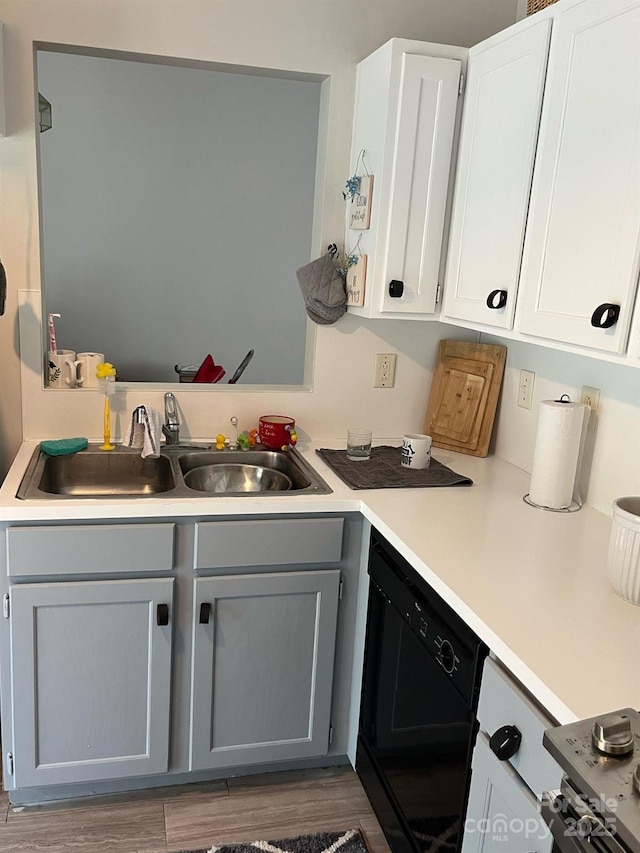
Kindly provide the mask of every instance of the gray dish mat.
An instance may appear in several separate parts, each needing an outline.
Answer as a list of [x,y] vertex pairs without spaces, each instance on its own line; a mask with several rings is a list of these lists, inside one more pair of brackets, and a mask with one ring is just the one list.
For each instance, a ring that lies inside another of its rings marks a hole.
[[469,478],[458,474],[432,457],[430,466],[426,469],[414,470],[401,466],[401,447],[385,446],[372,447],[371,456],[368,460],[353,462],[346,457],[346,450],[320,449],[315,450],[341,479],[353,489],[408,488],[434,487],[460,485],[472,485],[473,481]]

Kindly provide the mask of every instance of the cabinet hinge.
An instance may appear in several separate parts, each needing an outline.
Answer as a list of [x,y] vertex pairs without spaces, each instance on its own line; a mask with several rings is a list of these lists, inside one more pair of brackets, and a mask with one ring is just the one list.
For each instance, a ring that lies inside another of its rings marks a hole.
[[344,585],[344,580],[342,576],[341,575],[339,583],[338,598],[341,601],[343,597]]
[[462,95],[464,91],[464,87],[465,79],[464,74],[460,74],[459,87],[459,95]]
[[6,755],[6,768],[8,775],[13,776],[14,774],[14,758],[12,753],[8,752]]
[[8,593],[5,593],[3,597],[3,615],[6,620],[10,617],[10,598]]
[[441,295],[441,285],[439,281],[437,284],[436,291],[435,302],[437,305],[440,301]]
[[329,729],[329,730],[328,742],[330,746],[333,742],[334,729],[332,724],[330,724]]

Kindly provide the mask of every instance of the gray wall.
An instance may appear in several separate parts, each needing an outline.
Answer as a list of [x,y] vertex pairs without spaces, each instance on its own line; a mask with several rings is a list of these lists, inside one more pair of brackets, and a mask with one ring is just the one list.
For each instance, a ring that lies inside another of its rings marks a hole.
[[302,384],[306,317],[294,269],[310,260],[320,95],[320,83],[46,52],[38,52],[38,88],[53,105],[53,128],[40,136],[44,256],[45,310],[63,315],[56,323],[60,348],[103,351],[125,381],[175,381],[174,363],[200,363],[208,353],[227,370],[226,382],[250,347],[257,352],[242,381],[252,384]]

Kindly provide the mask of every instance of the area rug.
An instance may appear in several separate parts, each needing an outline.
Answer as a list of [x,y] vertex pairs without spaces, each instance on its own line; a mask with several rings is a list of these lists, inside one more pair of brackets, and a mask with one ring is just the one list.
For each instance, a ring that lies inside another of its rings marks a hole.
[[319,853],[367,853],[367,847],[359,830],[352,829],[329,833],[319,833],[291,838],[266,841],[259,840],[248,843],[229,844],[179,852],[183,853],[259,853]]
[[412,830],[424,853],[454,853],[458,846],[458,837],[460,826],[460,817],[442,817],[440,818],[433,818],[415,819],[410,821]]

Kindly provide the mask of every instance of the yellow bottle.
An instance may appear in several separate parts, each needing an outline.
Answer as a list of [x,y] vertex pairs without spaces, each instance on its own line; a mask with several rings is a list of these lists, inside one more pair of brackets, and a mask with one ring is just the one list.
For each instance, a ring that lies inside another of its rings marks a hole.
[[103,424],[103,443],[100,447],[101,450],[108,451],[115,449],[115,445],[111,444],[111,417],[109,399],[109,395],[115,391],[114,383],[115,383],[116,370],[112,364],[108,363],[99,364],[96,369],[96,375],[102,386],[105,394]]

